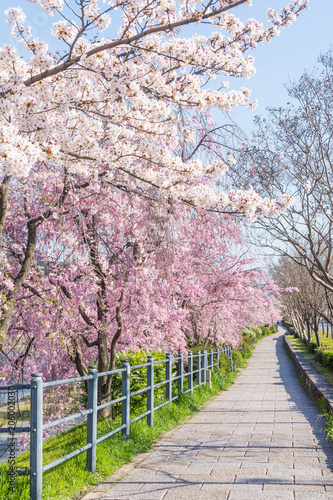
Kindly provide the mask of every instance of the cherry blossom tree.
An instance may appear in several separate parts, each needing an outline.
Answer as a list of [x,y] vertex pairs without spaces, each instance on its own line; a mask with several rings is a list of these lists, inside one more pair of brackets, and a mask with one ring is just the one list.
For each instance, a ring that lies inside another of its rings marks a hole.
[[[187,350],[187,343],[228,344],[236,347],[241,339],[241,330],[248,326],[256,326],[276,320],[280,316],[276,306],[276,290],[261,273],[251,270],[251,261],[242,254],[242,236],[239,222],[232,216],[196,209],[174,199],[161,196],[159,191],[152,188],[140,193],[114,188],[113,184],[103,177],[82,188],[79,175],[72,176],[72,188],[62,203],[56,204],[67,180],[52,177],[46,190],[43,185],[36,191],[37,181],[50,174],[44,162],[34,166],[28,180],[18,180],[11,190],[11,206],[7,216],[6,247],[6,286],[11,289],[25,252],[24,244],[27,221],[37,219],[48,210],[48,206],[54,207],[52,214],[46,218],[37,236],[35,254],[30,271],[18,293],[6,345],[2,352],[6,359],[3,371],[12,378],[41,369],[46,380],[77,374],[86,375],[90,361],[97,362],[99,371],[104,372],[114,368],[117,350],[158,348],[174,352]],[[110,398],[112,377],[101,377],[99,383],[99,400],[102,404]]]
[[[253,58],[248,51],[278,35],[281,28],[289,26],[307,4],[307,0],[294,0],[279,14],[268,11],[269,28],[252,18],[243,24],[232,12],[246,0],[193,3],[157,1],[38,0],[40,4],[54,20],[52,33],[56,41],[53,53],[44,41],[31,37],[22,8],[7,9],[6,14],[14,38],[22,43],[26,56],[21,56],[15,46],[7,44],[0,49],[0,166],[2,174],[0,189],[1,300],[1,346],[10,344],[3,354],[14,368],[43,364],[46,376],[59,375],[72,367],[84,374],[91,359],[97,359],[101,370],[113,367],[115,345],[145,346],[154,342],[164,348],[184,349],[186,336],[192,334],[188,316],[194,316],[201,332],[207,327],[216,341],[227,341],[224,318],[236,322],[231,307],[243,307],[241,318],[229,328],[236,340],[241,326],[254,320],[254,304],[268,294],[258,288],[258,280],[242,270],[225,239],[236,240],[237,227],[219,214],[230,212],[245,213],[251,220],[259,213],[266,215],[283,211],[290,203],[289,196],[282,195],[279,201],[261,198],[253,189],[222,192],[217,181],[235,161],[230,153],[224,161],[219,154],[209,163],[202,161],[200,152],[206,139],[216,128],[209,114],[214,107],[226,112],[238,105],[252,106],[249,89],[227,90],[226,76],[250,77],[255,71]],[[186,37],[186,26],[194,25],[202,33]],[[111,381],[105,379],[101,397],[107,396]],[[224,257],[218,257],[206,241],[212,241]],[[50,270],[45,274],[37,262],[43,262]]]
[[[37,234],[44,222],[53,218],[73,189],[73,176],[80,176],[81,189],[98,179],[105,178],[112,184],[127,189],[158,188],[165,196],[175,198],[200,207],[245,212],[251,219],[258,213],[280,212],[290,203],[290,197],[283,195],[280,202],[263,199],[252,190],[223,193],[214,187],[214,179],[222,174],[234,160],[230,154],[226,162],[219,157],[209,165],[202,162],[198,155],[197,133],[192,121],[185,123],[180,114],[205,113],[214,108],[226,111],[237,105],[253,106],[249,100],[250,91],[244,87],[240,91],[226,90],[225,76],[250,77],[255,71],[252,57],[248,51],[278,35],[281,28],[289,26],[307,4],[307,0],[293,0],[280,14],[270,9],[267,16],[271,26],[265,29],[262,23],[252,19],[244,23],[233,15],[232,10],[249,1],[209,1],[201,3],[147,2],[82,0],[78,1],[52,0],[38,0],[48,15],[54,18],[52,33],[58,45],[52,53],[44,41],[32,37],[22,8],[10,8],[5,13],[14,38],[24,45],[27,57],[20,56],[14,45],[7,44],[0,49],[1,85],[0,102],[0,155],[2,173],[0,212],[0,242],[5,240],[5,228],[8,205],[8,186],[11,181],[16,189],[17,179],[35,177],[31,170],[37,162],[47,165],[46,173],[36,182],[46,184],[52,176],[62,178],[46,210],[28,218],[22,241],[26,240],[24,251],[9,288],[3,295],[4,304],[1,321],[1,335],[4,340],[9,330],[17,296],[30,271],[37,240]],[[211,33],[181,37],[181,31],[187,26],[196,24],[198,28],[211,24]],[[219,80],[220,90],[206,87],[207,80]],[[192,146],[192,151],[186,155],[184,144]],[[5,251],[2,255],[2,267],[6,267]],[[111,16],[115,19],[115,28],[110,28]]]
[[[185,141],[193,144],[196,140],[193,128],[181,124],[178,117],[179,108],[202,111],[217,108],[227,111],[238,105],[254,106],[249,101],[250,90],[243,88],[239,91],[226,91],[227,83],[220,77],[229,76],[240,76],[248,78],[255,73],[254,58],[246,53],[260,42],[267,42],[279,34],[280,28],[288,26],[308,3],[304,0],[295,0],[278,15],[272,8],[267,14],[272,26],[266,30],[260,22],[250,19],[245,24],[229,12],[243,4],[249,4],[246,0],[183,4],[144,1],[138,4],[132,2],[87,0],[67,2],[63,0],[38,0],[49,15],[61,19],[53,23],[52,34],[60,45],[54,54],[48,51],[47,43],[30,37],[30,29],[24,25],[25,15],[21,8],[10,8],[5,12],[14,37],[23,43],[28,52],[26,60],[21,57],[14,46],[6,45],[1,49],[1,146],[2,170],[6,175],[27,176],[37,160],[67,167],[70,172],[77,172],[87,175],[105,175],[109,177],[133,178],[142,183],[156,186],[172,195],[202,204],[211,205],[219,200],[213,190],[194,183],[208,173],[218,175],[227,167],[221,160],[208,167],[195,158],[180,158],[176,153]],[[180,37],[181,29],[188,25],[197,24],[199,28],[204,23],[212,24],[212,34]],[[218,77],[223,90],[204,89],[202,85]],[[110,28],[111,16],[121,11],[121,20],[117,17],[117,32]]]

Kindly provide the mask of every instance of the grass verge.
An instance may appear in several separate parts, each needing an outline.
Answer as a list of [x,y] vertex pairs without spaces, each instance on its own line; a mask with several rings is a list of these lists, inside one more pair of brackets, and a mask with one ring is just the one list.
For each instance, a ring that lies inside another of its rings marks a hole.
[[289,340],[297,349],[311,364],[320,374],[322,374],[325,379],[333,386],[333,371],[329,367],[325,366],[315,359],[315,353],[309,351],[307,346],[305,342],[300,338],[296,338],[292,335],[289,335]]
[[[236,373],[221,374],[219,370],[214,370],[212,377],[212,386],[205,385],[196,388],[192,397],[188,394],[181,396],[177,402],[162,408],[155,413],[155,427],[149,427],[143,419],[131,425],[131,435],[129,441],[125,441],[119,434],[115,435],[99,444],[97,448],[97,471],[94,475],[85,470],[86,453],[83,453],[76,457],[43,474],[43,499],[52,500],[60,500],[79,499],[125,464],[131,461],[134,456],[150,449],[160,436],[199,410],[201,406],[213,396],[226,389],[231,385],[236,377]],[[44,465],[86,444],[86,424],[82,424],[76,427],[47,440],[44,444],[43,463]],[[0,500],[29,500],[29,476],[16,477],[15,491],[11,493],[8,478],[1,472],[9,467],[5,463],[0,466]],[[98,422],[98,435],[103,435],[120,425],[118,420]],[[16,458],[16,468],[21,469],[29,467],[29,451]]]

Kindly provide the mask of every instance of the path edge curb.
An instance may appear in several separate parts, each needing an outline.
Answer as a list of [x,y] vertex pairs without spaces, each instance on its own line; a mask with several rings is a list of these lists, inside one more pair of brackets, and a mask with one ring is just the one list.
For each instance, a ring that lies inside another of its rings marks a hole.
[[333,387],[310,363],[293,345],[288,337],[288,332],[284,336],[284,344],[286,349],[294,363],[298,373],[301,377],[309,391],[313,393],[316,398],[324,401],[327,411],[333,412]]

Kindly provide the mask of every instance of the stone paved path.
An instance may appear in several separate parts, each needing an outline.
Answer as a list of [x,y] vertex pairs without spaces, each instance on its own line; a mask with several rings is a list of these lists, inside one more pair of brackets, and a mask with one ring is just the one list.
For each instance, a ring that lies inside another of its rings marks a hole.
[[282,328],[279,333],[260,341],[246,369],[228,391],[224,392],[173,434],[160,442],[156,449],[142,462],[100,498],[118,500],[253,500],[323,500],[333,499],[333,449],[324,441],[322,421],[317,418],[318,410],[297,379],[294,368],[284,349]]

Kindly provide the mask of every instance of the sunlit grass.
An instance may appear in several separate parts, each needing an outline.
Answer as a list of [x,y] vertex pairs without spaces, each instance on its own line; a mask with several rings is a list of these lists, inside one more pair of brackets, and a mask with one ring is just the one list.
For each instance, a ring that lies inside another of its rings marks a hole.
[[[320,374],[322,374],[325,379],[333,386],[333,371],[328,367],[323,365],[315,359],[315,353],[309,352],[308,348],[305,342],[300,338],[296,338],[295,339],[293,335],[289,335],[289,339],[291,342],[299,351],[311,364]],[[331,344],[333,350],[333,340],[330,338],[328,339],[321,334],[320,335],[322,342],[326,342]]]
[[[187,395],[181,396],[177,402],[162,408],[155,413],[155,427],[149,427],[143,419],[131,425],[131,433],[129,441],[124,440],[119,433],[104,441],[97,446],[97,472],[93,475],[85,469],[86,463],[86,452],[43,474],[43,499],[52,500],[79,499],[101,482],[111,475],[123,465],[131,461],[134,456],[150,449],[161,435],[175,426],[198,410],[200,406],[213,396],[225,389],[232,383],[236,376],[234,373],[222,374],[215,369],[212,378],[212,387],[205,385],[195,389],[193,396]],[[86,444],[86,424],[82,424],[50,439],[44,443],[43,464],[47,464],[76,449]],[[8,487],[9,483],[7,478],[0,474],[0,500],[29,500],[29,477],[17,477],[16,482],[15,492],[11,493]],[[98,423],[98,435],[102,435],[119,426],[121,422],[117,419],[112,421],[103,421]],[[29,451],[17,458],[16,467],[21,470],[29,466]],[[0,471],[8,468],[7,463],[0,465]]]

